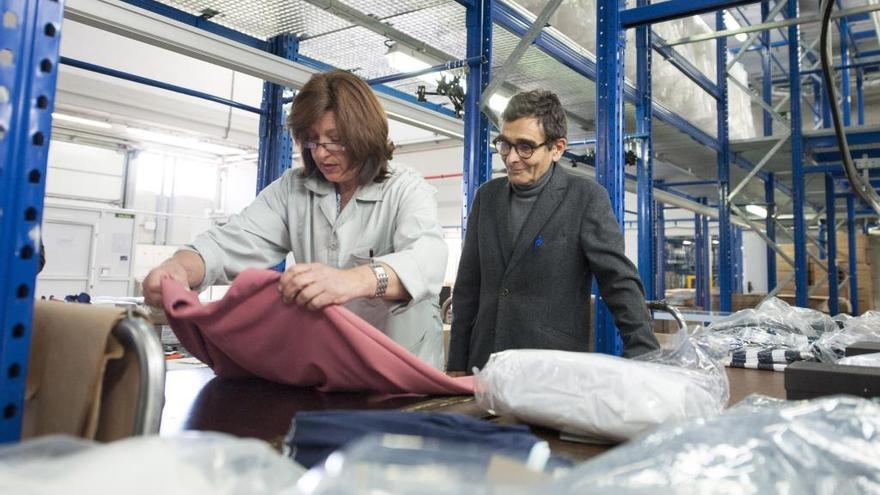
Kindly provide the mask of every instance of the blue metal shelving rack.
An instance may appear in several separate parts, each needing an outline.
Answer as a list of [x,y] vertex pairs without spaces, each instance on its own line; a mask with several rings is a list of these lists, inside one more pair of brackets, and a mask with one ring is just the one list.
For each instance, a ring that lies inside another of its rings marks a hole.
[[3,286],[0,296],[0,413],[0,443],[15,441],[20,437],[24,393],[29,353],[35,279],[37,270],[48,148],[57,74],[62,7],[62,2],[46,0],[4,0],[0,5],[0,53],[3,57],[0,63],[0,239],[0,280]]

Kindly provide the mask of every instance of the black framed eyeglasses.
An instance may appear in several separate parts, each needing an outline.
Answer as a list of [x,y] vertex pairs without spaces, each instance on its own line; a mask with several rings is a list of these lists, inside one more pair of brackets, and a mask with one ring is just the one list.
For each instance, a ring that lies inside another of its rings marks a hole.
[[305,141],[303,143],[303,147],[308,150],[312,151],[316,150],[319,146],[323,146],[326,151],[332,153],[345,151],[345,146],[342,144],[333,142],[321,143],[323,142]]
[[550,140],[534,145],[527,143],[519,142],[521,143],[512,144],[505,140],[499,137],[492,141],[493,148],[503,157],[507,157],[512,149],[515,149],[519,157],[523,159],[527,159],[531,157],[537,149],[548,144]]

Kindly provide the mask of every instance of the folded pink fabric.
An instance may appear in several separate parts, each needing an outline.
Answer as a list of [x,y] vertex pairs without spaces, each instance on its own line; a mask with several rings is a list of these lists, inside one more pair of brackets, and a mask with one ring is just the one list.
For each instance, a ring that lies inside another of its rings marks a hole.
[[163,304],[170,324],[181,343],[196,357],[210,366],[219,377],[258,377],[281,383],[299,386],[314,386],[323,391],[364,391],[448,395],[473,393],[473,377],[452,378],[425,363],[344,307],[331,305],[318,312],[282,303],[276,286],[281,273],[265,270],[249,269],[240,274],[222,300],[202,305],[197,295],[178,282],[166,279],[162,281]]

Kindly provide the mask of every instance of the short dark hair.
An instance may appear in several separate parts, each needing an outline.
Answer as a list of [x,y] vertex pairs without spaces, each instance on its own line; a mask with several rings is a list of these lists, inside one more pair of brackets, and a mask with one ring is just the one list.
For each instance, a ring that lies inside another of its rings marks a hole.
[[557,95],[549,91],[535,90],[516,94],[511,98],[501,117],[503,121],[509,122],[523,118],[538,118],[548,143],[552,143],[559,139],[567,137],[567,119],[561,103]]
[[325,180],[310,153],[301,146],[307,139],[308,130],[328,111],[334,111],[336,119],[336,126],[351,165],[358,168],[358,184],[364,185],[370,182],[382,182],[389,176],[387,162],[392,159],[394,145],[388,138],[388,124],[386,114],[374,92],[364,80],[346,71],[336,70],[313,75],[299,91],[292,104],[292,110],[287,119],[287,124],[296,143],[300,146],[304,167],[303,176],[310,176]]

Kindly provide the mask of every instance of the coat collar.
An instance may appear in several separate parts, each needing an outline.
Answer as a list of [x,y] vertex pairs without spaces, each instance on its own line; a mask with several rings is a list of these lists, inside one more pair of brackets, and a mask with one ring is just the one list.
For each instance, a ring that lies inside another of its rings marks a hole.
[[[507,262],[508,272],[534,244],[541,230],[562,202],[569,180],[569,175],[558,165],[554,164],[551,170],[553,174],[531,210],[513,246],[511,254]],[[507,216],[498,219],[501,224],[507,225]]]
[[[385,186],[391,179],[390,177],[381,183],[372,182],[365,185],[359,186],[355,192],[353,199],[364,201],[381,201]],[[308,176],[305,180],[304,184],[305,188],[319,196],[324,196],[330,194],[335,194],[335,188],[334,184],[314,176]]]

